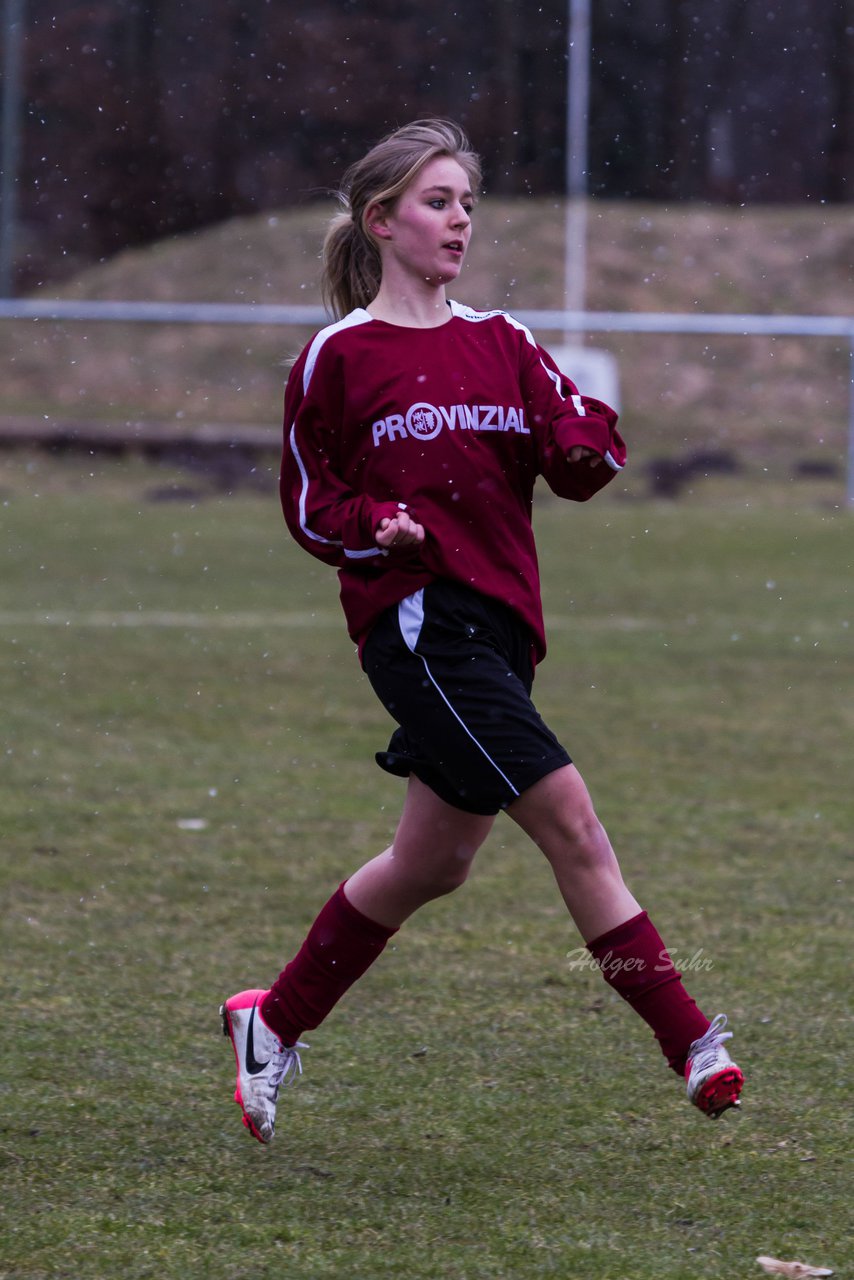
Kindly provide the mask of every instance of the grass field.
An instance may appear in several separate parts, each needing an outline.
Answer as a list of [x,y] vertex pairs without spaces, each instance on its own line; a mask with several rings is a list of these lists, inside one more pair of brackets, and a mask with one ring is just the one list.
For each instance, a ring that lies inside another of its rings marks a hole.
[[389,840],[402,790],[371,763],[390,726],[359,671],[339,618],[335,578],[287,542],[274,499],[248,495],[168,502],[149,499],[165,477],[132,464],[89,467],[21,455],[1,463],[0,634],[4,743],[1,781],[4,1031],[1,1048],[2,1280],[240,1280],[251,1278],[458,1280],[588,1276],[600,1280],[757,1276],[756,1254],[802,1259],[851,1274],[846,1126],[850,1107],[844,869],[852,851],[852,520],[807,486],[780,503],[709,486],[677,506],[606,494],[585,509],[544,500],[537,509],[551,650],[537,680],[538,703],[584,771],[634,890],[657,920],[702,1006],[731,1014],[737,1058],[749,1075],[743,1113],[711,1124],[688,1106],[641,1023],[571,956],[578,943],[544,863],[507,822],[499,824],[464,891],[421,912],[311,1040],[302,1081],[283,1095],[277,1142],[264,1150],[245,1135],[232,1099],[232,1056],[215,1013],[225,994],[272,979],[337,881]]

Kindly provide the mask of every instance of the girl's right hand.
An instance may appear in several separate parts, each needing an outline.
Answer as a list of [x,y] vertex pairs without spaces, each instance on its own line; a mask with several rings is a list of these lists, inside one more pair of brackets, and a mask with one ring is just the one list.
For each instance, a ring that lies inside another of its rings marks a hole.
[[384,549],[414,547],[419,546],[424,542],[425,534],[423,526],[416,521],[409,512],[401,510],[394,518],[382,518],[374,536],[377,545]]

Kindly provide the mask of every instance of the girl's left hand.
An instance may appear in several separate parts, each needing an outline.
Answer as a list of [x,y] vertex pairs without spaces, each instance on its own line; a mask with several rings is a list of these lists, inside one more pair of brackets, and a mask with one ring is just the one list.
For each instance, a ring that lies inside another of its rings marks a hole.
[[576,463],[586,458],[589,462],[591,469],[599,465],[602,461],[601,456],[591,449],[585,446],[578,445],[571,448],[568,455],[568,461],[571,463]]

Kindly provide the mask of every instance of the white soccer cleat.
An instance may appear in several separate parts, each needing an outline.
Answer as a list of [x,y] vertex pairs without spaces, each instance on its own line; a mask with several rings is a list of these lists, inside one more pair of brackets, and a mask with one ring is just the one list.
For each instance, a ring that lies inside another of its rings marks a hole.
[[732,1060],[722,1042],[732,1038],[732,1033],[724,1030],[727,1023],[727,1015],[719,1014],[713,1020],[705,1034],[691,1044],[685,1071],[688,1099],[710,1118],[716,1119],[727,1109],[740,1106],[739,1096],[744,1083],[743,1073]]
[[227,999],[220,1009],[224,1034],[231,1038],[237,1064],[237,1078],[234,1098],[243,1111],[243,1123],[257,1141],[267,1144],[274,1138],[277,1099],[280,1086],[293,1080],[302,1070],[298,1048],[308,1047],[298,1042],[293,1046],[286,1046],[262,1019],[260,1004],[268,992],[260,988],[241,992]]

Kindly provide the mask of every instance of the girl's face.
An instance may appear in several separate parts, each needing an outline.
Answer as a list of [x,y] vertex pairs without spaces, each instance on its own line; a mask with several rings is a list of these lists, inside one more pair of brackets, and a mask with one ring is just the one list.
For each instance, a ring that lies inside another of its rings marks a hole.
[[445,285],[456,278],[461,268],[471,235],[471,214],[474,201],[466,171],[450,156],[439,156],[428,162],[389,211],[378,206],[369,213],[368,224],[380,247],[384,282],[388,273],[399,273],[426,282],[432,286]]

